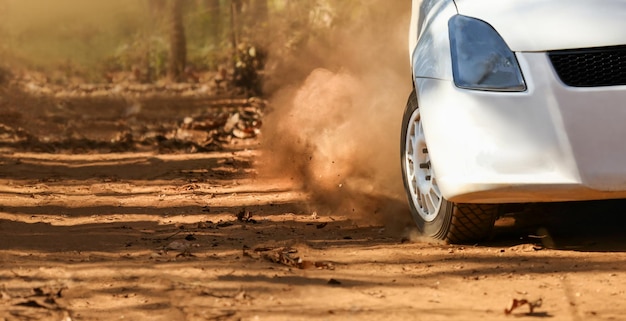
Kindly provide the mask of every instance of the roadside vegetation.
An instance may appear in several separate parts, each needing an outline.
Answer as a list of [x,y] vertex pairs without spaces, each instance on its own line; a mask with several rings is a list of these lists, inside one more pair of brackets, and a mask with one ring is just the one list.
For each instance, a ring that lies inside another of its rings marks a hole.
[[317,1],[273,0],[147,0],[133,1],[121,0],[99,1],[69,0],[0,0],[0,37],[4,40],[0,46],[0,66],[6,79],[11,75],[22,78],[27,73],[31,79],[58,85],[85,83],[116,83],[125,82],[149,84],[163,82],[228,82],[252,96],[261,94],[264,85],[262,79],[312,47],[330,44],[331,34],[345,26],[349,20],[357,19],[368,10],[363,0]]

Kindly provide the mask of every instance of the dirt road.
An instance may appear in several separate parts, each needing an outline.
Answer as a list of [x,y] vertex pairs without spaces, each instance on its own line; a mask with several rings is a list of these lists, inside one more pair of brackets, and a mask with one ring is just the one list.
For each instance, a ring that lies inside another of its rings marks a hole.
[[[513,311],[514,319],[593,320],[621,320],[626,313],[624,302],[626,287],[626,239],[621,229],[625,220],[609,210],[620,210],[617,203],[582,203],[575,207],[557,206],[542,208],[542,212],[501,220],[493,241],[473,246],[438,245],[407,241],[406,235],[389,231],[384,226],[360,224],[342,216],[319,216],[302,209],[307,197],[283,179],[256,178],[252,166],[260,151],[244,149],[209,153],[161,155],[146,153],[67,155],[17,152],[1,154],[0,174],[0,317],[4,320],[450,320],[502,320],[515,299],[542,300],[530,315],[527,305]],[[538,219],[547,211],[552,215],[550,219]]]

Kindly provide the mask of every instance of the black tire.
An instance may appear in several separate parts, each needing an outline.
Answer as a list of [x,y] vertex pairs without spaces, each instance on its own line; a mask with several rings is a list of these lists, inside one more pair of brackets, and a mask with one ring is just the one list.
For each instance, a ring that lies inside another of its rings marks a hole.
[[[415,194],[415,190],[419,188],[416,179],[417,174],[411,174],[407,171],[416,171],[419,165],[409,160],[409,154],[414,152],[410,150],[407,154],[407,136],[415,132],[415,114],[418,109],[416,93],[414,89],[409,97],[402,121],[401,144],[401,159],[402,175],[411,213],[419,232],[426,237],[451,243],[471,243],[485,239],[490,235],[496,218],[498,214],[499,204],[459,204],[450,202],[441,196],[437,199],[440,205],[435,208],[432,213],[425,213],[429,210],[418,202],[420,197]],[[426,179],[438,190],[434,174],[428,164]],[[427,148],[424,148],[424,153],[427,154]],[[426,163],[430,164],[429,157]]]

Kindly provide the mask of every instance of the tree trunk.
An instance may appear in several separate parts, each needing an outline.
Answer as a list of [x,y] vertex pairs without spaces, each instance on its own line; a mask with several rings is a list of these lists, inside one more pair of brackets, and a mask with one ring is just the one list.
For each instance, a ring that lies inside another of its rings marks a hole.
[[204,0],[204,4],[205,8],[208,12],[209,20],[209,39],[214,45],[219,46],[222,39],[223,28],[222,26],[221,7],[220,0]]
[[167,2],[166,0],[150,0],[148,1],[149,9],[150,13],[153,17],[162,15],[165,11]]
[[235,53],[237,52],[239,32],[239,22],[241,10],[241,0],[232,0],[231,5],[230,13],[231,17],[231,42],[233,49]]
[[168,76],[172,81],[179,82],[183,80],[186,63],[186,40],[183,22],[182,8],[184,0],[170,0],[169,15],[170,48],[169,53]]
[[266,22],[268,18],[268,1],[266,0],[251,0],[252,2],[252,10],[251,14],[254,18],[253,21],[255,25]]
[[234,5],[235,11],[237,14],[241,14],[243,11],[245,0],[232,0],[232,4]]

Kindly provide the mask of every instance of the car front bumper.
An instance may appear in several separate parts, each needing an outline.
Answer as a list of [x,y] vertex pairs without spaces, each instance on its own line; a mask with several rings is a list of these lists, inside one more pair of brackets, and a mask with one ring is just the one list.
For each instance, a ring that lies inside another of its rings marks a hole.
[[455,87],[452,81],[423,78],[415,78],[422,122],[437,183],[444,197],[453,202],[480,203],[534,202],[626,198],[626,86],[583,88],[566,87],[557,77],[546,53],[518,53],[517,57],[528,88],[526,92],[510,93],[467,90]]

